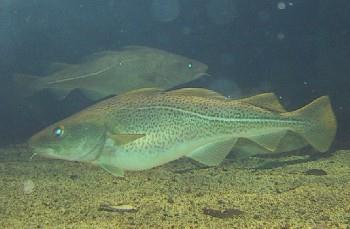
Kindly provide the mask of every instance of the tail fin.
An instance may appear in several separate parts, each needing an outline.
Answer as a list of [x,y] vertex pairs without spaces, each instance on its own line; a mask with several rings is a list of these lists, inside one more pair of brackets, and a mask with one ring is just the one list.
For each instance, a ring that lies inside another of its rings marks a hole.
[[28,97],[32,95],[36,92],[38,91],[35,81],[39,78],[31,75],[30,75],[15,73],[13,77],[13,81],[15,85],[16,90],[17,90],[19,95],[23,97]]
[[285,114],[288,116],[298,117],[302,119],[310,121],[310,126],[302,129],[298,129],[298,133],[312,146],[317,150],[321,152],[327,151],[331,145],[335,137],[337,126],[336,119],[332,109],[330,101],[328,96],[323,96],[316,99],[309,104],[295,111],[287,113]]

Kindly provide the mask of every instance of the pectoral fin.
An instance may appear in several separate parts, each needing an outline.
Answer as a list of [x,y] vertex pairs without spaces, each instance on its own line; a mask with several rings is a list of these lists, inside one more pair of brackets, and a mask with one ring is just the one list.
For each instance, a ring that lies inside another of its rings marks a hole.
[[228,139],[209,143],[198,148],[191,153],[188,157],[199,162],[209,166],[215,166],[221,163],[232,149],[237,140],[230,138],[232,139]]
[[112,140],[114,143],[115,144],[119,146],[122,145],[127,144],[131,142],[136,140],[145,136],[145,134],[125,134],[117,133],[119,134],[108,133],[108,138]]
[[110,164],[104,163],[98,163],[99,166],[108,172],[115,176],[119,177],[123,177],[124,175],[124,171],[122,169]]

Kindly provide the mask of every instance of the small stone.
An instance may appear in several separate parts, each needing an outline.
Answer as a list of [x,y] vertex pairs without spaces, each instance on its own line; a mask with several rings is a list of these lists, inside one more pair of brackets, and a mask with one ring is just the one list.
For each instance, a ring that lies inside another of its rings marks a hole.
[[25,194],[31,194],[34,190],[35,186],[33,181],[31,180],[26,180],[23,184],[23,190]]
[[100,211],[117,212],[123,212],[134,213],[138,211],[138,209],[137,208],[130,205],[125,204],[119,205],[112,205],[108,203],[101,203],[98,209]]
[[305,175],[311,175],[320,176],[327,175],[327,172],[321,169],[310,169],[304,172]]
[[173,197],[171,196],[169,196],[168,199],[168,203],[173,204],[175,202]]
[[78,175],[74,174],[70,175],[69,178],[73,180],[76,180],[80,177]]
[[222,210],[215,209],[209,208],[203,208],[203,213],[210,216],[218,218],[227,218],[242,215],[244,212],[238,209],[231,208]]

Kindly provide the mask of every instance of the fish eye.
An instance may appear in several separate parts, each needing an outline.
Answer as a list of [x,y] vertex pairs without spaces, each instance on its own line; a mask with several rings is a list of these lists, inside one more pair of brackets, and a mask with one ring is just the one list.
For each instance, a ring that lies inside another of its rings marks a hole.
[[190,69],[194,66],[193,65],[192,63],[188,63],[187,67]]
[[53,130],[53,133],[56,138],[57,137],[62,137],[64,133],[64,127],[63,126],[59,126],[57,127]]

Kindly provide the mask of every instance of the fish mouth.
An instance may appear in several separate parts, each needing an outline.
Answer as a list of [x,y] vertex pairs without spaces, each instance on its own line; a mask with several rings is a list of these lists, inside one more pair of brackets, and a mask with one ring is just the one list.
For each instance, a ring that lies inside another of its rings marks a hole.
[[208,78],[212,76],[208,73],[204,72],[201,72],[196,74],[192,77],[195,79],[202,78]]
[[43,158],[52,159],[62,159],[61,157],[56,154],[53,148],[39,148],[31,147],[32,150],[31,150],[35,156],[37,155]]

